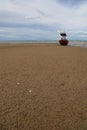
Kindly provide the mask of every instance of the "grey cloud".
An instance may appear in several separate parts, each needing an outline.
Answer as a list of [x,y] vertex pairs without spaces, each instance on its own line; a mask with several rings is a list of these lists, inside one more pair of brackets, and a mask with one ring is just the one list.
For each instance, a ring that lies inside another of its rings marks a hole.
[[32,20],[36,20],[42,18],[40,16],[34,17],[25,16],[26,19]]
[[9,11],[1,11],[0,14],[0,20],[1,18],[0,22],[2,19],[6,19],[6,20],[11,18],[12,19],[18,19],[23,17],[17,13],[16,13]]
[[45,16],[48,15],[44,12],[38,9],[37,11],[41,16]]
[[15,23],[7,22],[0,22],[0,27],[4,27],[15,28],[27,28],[38,29],[43,30],[47,31],[45,30],[54,31],[56,27],[55,28],[51,26],[47,25],[39,24],[28,24],[24,23],[26,24],[22,23],[24,24],[20,23],[17,23],[13,22]]
[[65,5],[68,6],[77,6],[82,3],[85,2],[87,2],[86,0],[55,0],[59,2],[60,2],[60,3]]

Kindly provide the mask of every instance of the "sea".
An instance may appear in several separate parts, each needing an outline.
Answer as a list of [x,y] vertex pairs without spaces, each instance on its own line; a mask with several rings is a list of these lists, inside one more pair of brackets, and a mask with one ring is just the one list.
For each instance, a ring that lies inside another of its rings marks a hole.
[[[55,44],[60,45],[58,41],[59,40],[2,40],[1,39],[0,44],[39,44],[37,43],[42,44],[46,44],[50,43],[51,44]],[[68,46],[74,46],[83,47],[87,47],[87,41],[80,41],[76,40],[72,41],[70,40],[68,44]]]

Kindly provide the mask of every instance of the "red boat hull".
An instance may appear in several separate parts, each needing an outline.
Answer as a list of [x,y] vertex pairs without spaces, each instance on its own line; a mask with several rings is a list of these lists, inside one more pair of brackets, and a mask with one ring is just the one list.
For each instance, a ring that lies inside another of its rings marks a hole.
[[67,44],[68,46],[68,40],[66,39],[63,39],[59,40],[60,45],[66,46]]

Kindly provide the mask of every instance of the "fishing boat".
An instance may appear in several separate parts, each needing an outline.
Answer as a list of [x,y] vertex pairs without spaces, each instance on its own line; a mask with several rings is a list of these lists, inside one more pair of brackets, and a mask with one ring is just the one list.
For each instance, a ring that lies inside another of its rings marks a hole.
[[61,39],[59,41],[60,45],[66,46],[67,44],[68,46],[68,40],[66,38],[67,34],[64,32],[65,33],[60,33]]

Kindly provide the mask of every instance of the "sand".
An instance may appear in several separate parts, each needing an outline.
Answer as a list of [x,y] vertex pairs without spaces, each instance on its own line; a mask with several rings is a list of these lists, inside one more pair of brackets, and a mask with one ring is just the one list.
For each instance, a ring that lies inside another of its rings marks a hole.
[[59,46],[55,44],[29,44],[31,45],[25,44],[21,44],[15,45],[9,44],[0,45],[0,130],[87,130],[87,48],[76,47],[66,46]]

